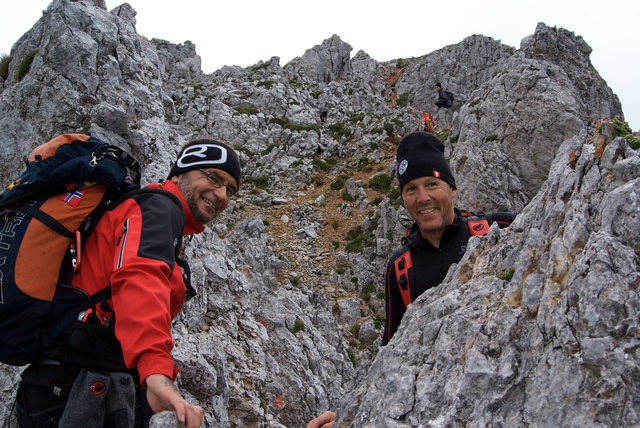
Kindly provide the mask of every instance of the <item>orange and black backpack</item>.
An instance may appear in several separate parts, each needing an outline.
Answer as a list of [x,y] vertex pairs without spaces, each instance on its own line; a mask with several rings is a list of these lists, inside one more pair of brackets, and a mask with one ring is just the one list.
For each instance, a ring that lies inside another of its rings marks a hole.
[[[110,288],[92,296],[70,285],[72,273],[82,267],[82,246],[100,217],[117,199],[140,187],[140,166],[134,158],[119,148],[88,135],[76,134],[63,134],[36,148],[29,156],[25,170],[19,178],[12,182],[0,197],[0,344],[0,362],[12,365],[23,365],[37,360],[49,342],[77,317],[79,312],[95,305],[109,296]],[[130,170],[133,174],[132,182],[127,179]]]

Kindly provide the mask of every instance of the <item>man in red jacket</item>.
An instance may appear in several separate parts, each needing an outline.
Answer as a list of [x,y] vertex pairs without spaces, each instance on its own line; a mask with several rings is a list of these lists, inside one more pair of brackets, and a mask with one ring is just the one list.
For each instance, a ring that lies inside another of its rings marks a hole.
[[168,410],[175,411],[178,419],[188,427],[200,427],[203,419],[203,408],[187,403],[173,384],[178,371],[171,356],[172,345],[171,322],[181,309],[189,287],[178,264],[176,246],[183,236],[202,232],[205,225],[222,212],[239,189],[241,170],[237,154],[227,145],[213,140],[199,139],[184,145],[166,181],[147,187],[164,190],[176,196],[180,204],[161,192],[140,192],[104,214],[85,244],[82,269],[73,278],[72,285],[92,294],[110,286],[112,296],[92,314],[84,314],[84,318],[93,317],[114,331],[126,370],[111,370],[92,370],[91,361],[83,369],[67,370],[64,353],[50,354],[60,358],[33,364],[24,372],[17,399],[18,419],[20,427],[94,426],[87,423],[86,414],[92,415],[91,419],[103,419],[107,426],[147,426],[151,412],[144,412],[144,397],[136,396],[133,384],[136,378],[146,390],[146,401],[153,412]]

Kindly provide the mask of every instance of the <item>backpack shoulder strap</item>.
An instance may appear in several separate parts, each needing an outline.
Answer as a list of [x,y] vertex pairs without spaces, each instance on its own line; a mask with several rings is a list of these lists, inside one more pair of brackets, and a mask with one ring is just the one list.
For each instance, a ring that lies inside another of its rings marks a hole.
[[485,235],[488,233],[492,220],[490,214],[485,216],[485,213],[481,211],[475,213],[468,211],[461,210],[462,221],[467,224],[471,236],[478,236]]
[[397,281],[399,289],[405,308],[412,302],[410,285],[411,283],[410,278],[412,271],[413,265],[410,248],[406,244],[403,248],[405,251],[397,258],[393,262]]

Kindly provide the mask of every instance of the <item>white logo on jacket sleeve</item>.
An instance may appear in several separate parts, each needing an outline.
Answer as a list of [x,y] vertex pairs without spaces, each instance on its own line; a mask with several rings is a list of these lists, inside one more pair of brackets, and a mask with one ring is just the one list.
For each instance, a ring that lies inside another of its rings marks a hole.
[[211,144],[197,144],[186,148],[176,163],[179,168],[187,168],[199,165],[207,165],[224,164],[227,160],[227,152],[226,148],[219,145]]

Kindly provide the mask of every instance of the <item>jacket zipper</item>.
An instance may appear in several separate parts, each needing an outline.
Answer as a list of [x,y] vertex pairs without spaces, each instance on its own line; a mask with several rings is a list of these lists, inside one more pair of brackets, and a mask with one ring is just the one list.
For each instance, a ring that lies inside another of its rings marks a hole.
[[127,218],[124,223],[122,233],[118,240],[117,246],[118,245],[120,245],[120,248],[116,269],[120,268],[122,265],[124,254],[125,247],[128,233],[129,222],[129,218]]

